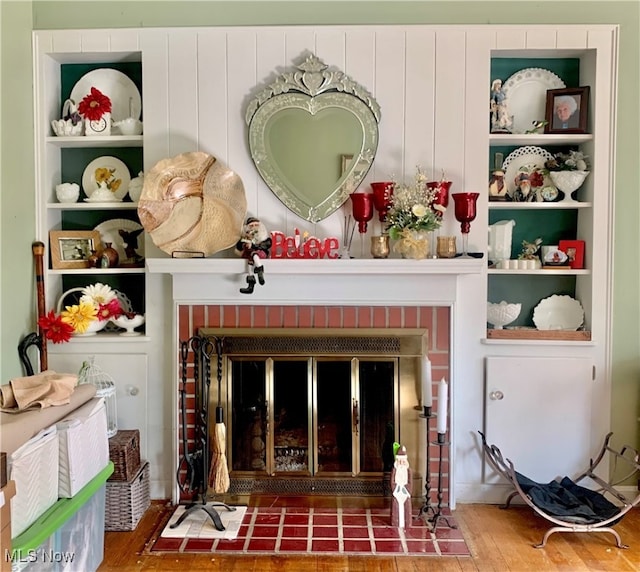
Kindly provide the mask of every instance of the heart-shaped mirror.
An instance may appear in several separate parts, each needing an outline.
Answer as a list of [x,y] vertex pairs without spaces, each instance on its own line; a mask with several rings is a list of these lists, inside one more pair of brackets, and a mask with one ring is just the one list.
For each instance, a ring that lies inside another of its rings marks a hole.
[[246,118],[249,125],[249,144],[253,160],[260,174],[268,186],[287,207],[305,220],[316,222],[326,218],[343,204],[362,181],[371,166],[377,148],[379,109],[368,93],[340,71],[327,71],[327,66],[311,54],[297,67],[300,71],[282,75],[250,103]]

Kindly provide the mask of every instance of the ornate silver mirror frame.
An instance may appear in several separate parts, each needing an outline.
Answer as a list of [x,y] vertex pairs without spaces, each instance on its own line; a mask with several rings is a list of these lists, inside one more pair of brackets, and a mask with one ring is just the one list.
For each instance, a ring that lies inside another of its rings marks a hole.
[[380,108],[369,92],[341,71],[328,69],[327,65],[313,54],[309,54],[300,65],[295,66],[297,71],[283,73],[251,100],[245,114],[251,156],[258,171],[265,182],[278,198],[292,211],[304,219],[313,222],[321,221],[340,207],[363,180],[370,168],[377,149]]

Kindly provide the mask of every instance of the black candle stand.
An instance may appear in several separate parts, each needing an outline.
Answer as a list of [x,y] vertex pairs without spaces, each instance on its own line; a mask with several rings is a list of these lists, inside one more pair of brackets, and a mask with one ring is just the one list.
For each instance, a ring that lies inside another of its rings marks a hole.
[[440,519],[444,520],[449,528],[457,528],[457,525],[451,523],[448,518],[442,514],[443,489],[442,482],[443,472],[442,468],[443,458],[443,447],[450,445],[446,440],[446,433],[438,433],[437,440],[431,443],[439,447],[438,483],[437,494],[438,503],[433,516],[430,520],[432,531],[436,531],[437,524]]
[[416,518],[422,518],[428,526],[431,520],[430,514],[435,515],[435,510],[431,503],[430,497],[431,493],[430,451],[430,442],[429,438],[430,424],[430,420],[437,417],[436,413],[429,407],[423,406],[423,413],[418,416],[426,420],[426,460],[425,483],[425,499],[419,513]]

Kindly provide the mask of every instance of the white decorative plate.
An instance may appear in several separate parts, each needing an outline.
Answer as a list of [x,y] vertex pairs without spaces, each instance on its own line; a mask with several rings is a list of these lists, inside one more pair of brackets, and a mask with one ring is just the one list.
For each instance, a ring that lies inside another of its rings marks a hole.
[[135,84],[128,76],[117,70],[106,68],[101,68],[90,71],[80,78],[71,91],[70,97],[77,105],[91,90],[92,86],[110,98],[112,106],[111,116],[114,121],[119,121],[131,117],[139,120],[141,113],[141,95]]
[[[543,148],[535,146],[524,146],[516,149],[508,155],[504,162],[502,167],[505,173],[504,180],[507,190],[508,196],[513,196],[516,187],[515,180],[520,170],[524,167],[532,168],[530,167],[544,168],[545,162],[554,158],[552,154]],[[545,175],[543,187],[555,187],[549,177]]]
[[[101,241],[103,245],[108,242],[112,243],[112,247],[118,252],[120,263],[126,260],[125,246],[123,238],[119,233],[120,229],[130,232],[143,229],[142,225],[132,220],[126,219],[112,219],[103,222],[97,225],[94,230],[98,231],[101,237]],[[138,238],[138,246],[136,249],[137,254],[144,257],[144,238],[141,233]]]
[[584,311],[579,301],[567,295],[553,295],[544,299],[534,308],[533,317],[533,321],[538,330],[578,330],[583,323],[584,319]]
[[[83,189],[90,200],[92,195],[100,186],[97,180],[103,172],[98,172],[98,169],[106,169],[112,173],[106,181],[108,187],[117,186],[112,195],[120,202],[127,194],[130,181],[130,173],[126,165],[120,160],[111,156],[103,156],[97,158],[88,164],[83,173],[82,180]],[[101,197],[99,202],[105,202]]]
[[546,100],[546,92],[550,89],[566,88],[564,81],[551,71],[540,68],[525,68],[515,73],[507,79],[503,86],[503,90],[507,98],[509,114],[513,116],[513,124],[512,129],[514,133],[523,133],[533,127],[533,121],[545,120]]

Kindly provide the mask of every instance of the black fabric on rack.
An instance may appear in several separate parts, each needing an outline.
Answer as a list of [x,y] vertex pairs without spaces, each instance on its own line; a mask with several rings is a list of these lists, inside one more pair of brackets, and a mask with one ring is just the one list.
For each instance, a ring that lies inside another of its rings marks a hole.
[[602,494],[576,484],[569,477],[564,477],[560,482],[552,481],[546,484],[540,484],[517,472],[516,476],[520,487],[531,499],[534,504],[546,513],[554,516],[563,521],[579,524],[591,524],[604,521],[614,516],[620,512],[620,508],[608,501]]

